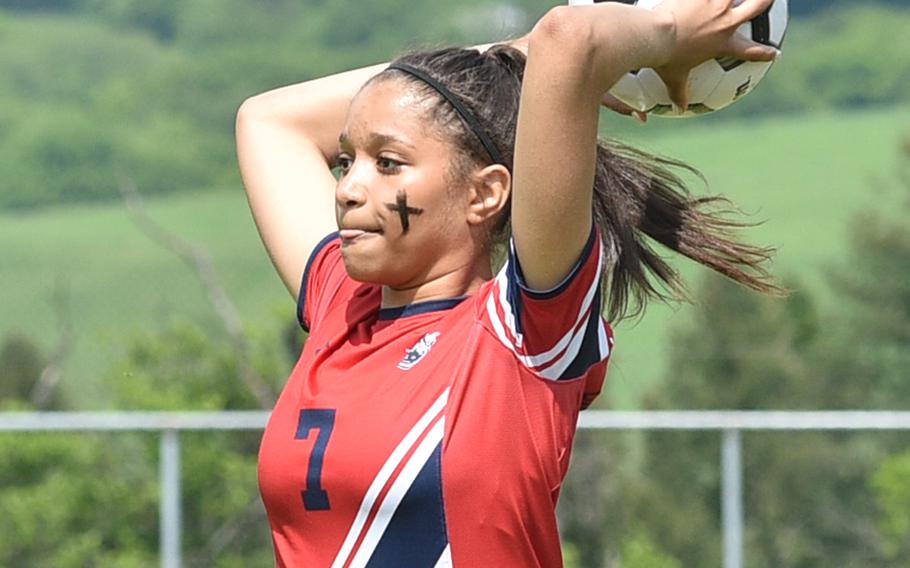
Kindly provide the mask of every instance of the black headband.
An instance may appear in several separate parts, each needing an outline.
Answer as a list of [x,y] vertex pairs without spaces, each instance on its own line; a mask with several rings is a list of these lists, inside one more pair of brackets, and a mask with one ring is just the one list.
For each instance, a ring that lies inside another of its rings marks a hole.
[[407,64],[399,63],[393,63],[386,69],[393,69],[405,72],[419,79],[434,89],[451,104],[484,146],[494,164],[505,164],[495,144],[480,125],[477,119],[451,91],[424,72]]

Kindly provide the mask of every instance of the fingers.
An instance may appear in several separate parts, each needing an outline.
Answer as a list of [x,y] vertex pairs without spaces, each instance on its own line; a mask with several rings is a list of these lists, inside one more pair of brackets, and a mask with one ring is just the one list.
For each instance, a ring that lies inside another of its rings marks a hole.
[[731,8],[731,12],[737,21],[744,22],[751,20],[758,16],[766,10],[773,4],[774,0],[744,0],[743,2]]
[[779,54],[779,50],[771,46],[761,44],[737,35],[730,38],[723,50],[723,54],[747,61],[772,61],[776,59]]
[[685,112],[688,107],[688,86],[689,71],[678,73],[668,73],[660,74],[667,88],[670,99],[676,107],[675,110],[679,113]]
[[602,96],[601,104],[619,114],[630,116],[635,110],[612,95],[607,93]]
[[647,122],[647,114],[639,111],[621,101],[608,93],[607,93],[602,97],[601,104],[619,114],[636,118],[639,122],[643,123]]

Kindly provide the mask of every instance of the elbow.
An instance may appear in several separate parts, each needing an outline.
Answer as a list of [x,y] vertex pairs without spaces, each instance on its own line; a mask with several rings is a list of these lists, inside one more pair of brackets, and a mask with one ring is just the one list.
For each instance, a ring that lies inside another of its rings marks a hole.
[[239,137],[242,130],[243,130],[244,126],[248,124],[251,116],[255,111],[255,104],[251,98],[248,98],[241,103],[236,112],[235,119],[235,136]]
[[531,32],[529,47],[535,44],[540,50],[551,56],[561,55],[579,62],[588,61],[594,52],[594,28],[585,10],[563,5],[552,8],[538,21]]
[[528,65],[535,64],[546,71],[547,76],[563,85],[575,85],[587,89],[594,89],[597,82],[592,80],[596,72],[595,59],[597,55],[594,26],[590,20],[590,13],[577,7],[559,6],[550,10],[539,20],[530,34],[528,48]]
[[258,134],[261,130],[260,126],[275,122],[275,116],[274,105],[261,94],[247,98],[243,101],[236,110],[234,128],[235,140],[240,143],[242,139],[248,139]]
[[236,112],[235,121],[238,126],[243,123],[248,121],[252,118],[262,114],[262,103],[258,95],[247,98],[241,103]]

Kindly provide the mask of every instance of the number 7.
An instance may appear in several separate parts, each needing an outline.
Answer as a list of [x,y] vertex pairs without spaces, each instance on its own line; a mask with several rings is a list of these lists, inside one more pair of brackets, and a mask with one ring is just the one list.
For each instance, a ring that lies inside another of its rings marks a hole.
[[322,487],[321,478],[324,454],[334,426],[335,416],[335,409],[301,409],[299,416],[298,425],[295,439],[307,439],[311,430],[316,428],[319,432],[310,456],[307,473],[306,489],[301,493],[306,510],[329,510],[330,506],[327,492]]

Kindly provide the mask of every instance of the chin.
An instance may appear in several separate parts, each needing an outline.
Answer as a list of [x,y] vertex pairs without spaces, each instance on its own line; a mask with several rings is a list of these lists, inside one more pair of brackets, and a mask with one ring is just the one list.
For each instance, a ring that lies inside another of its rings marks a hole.
[[383,273],[385,272],[380,264],[375,257],[371,257],[367,255],[357,254],[342,249],[342,256],[347,273],[353,280],[365,283],[384,284]]
[[342,251],[345,268],[350,278],[359,282],[383,286],[400,287],[408,287],[409,280],[401,276],[412,273],[412,268],[405,265],[394,266],[394,263],[383,262],[380,257],[371,255],[351,254],[346,254]]

